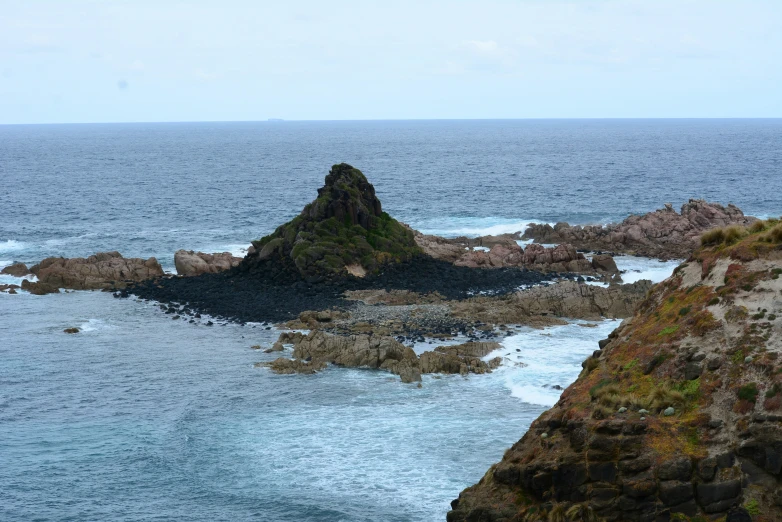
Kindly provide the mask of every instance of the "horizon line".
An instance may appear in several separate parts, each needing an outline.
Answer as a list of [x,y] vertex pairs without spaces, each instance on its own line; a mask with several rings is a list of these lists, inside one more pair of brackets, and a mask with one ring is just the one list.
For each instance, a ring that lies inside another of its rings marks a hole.
[[694,117],[682,116],[680,117],[555,117],[501,118],[409,118],[345,119],[291,119],[277,118],[238,120],[160,120],[126,121],[40,122],[16,122],[6,123],[0,122],[0,126],[66,125],[105,125],[128,124],[172,124],[195,123],[267,123],[271,124],[292,123],[313,123],[317,122],[326,123],[349,122],[415,122],[438,121],[550,121],[582,121],[637,120],[782,120],[782,116],[770,116],[758,117],[754,116],[722,117]]

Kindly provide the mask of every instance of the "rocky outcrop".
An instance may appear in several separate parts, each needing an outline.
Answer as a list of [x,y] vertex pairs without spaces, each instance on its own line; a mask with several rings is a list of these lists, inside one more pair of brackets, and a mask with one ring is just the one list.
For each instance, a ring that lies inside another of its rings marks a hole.
[[452,374],[487,373],[500,365],[501,357],[485,362],[481,358],[500,346],[492,342],[469,343],[446,347],[438,347],[434,352],[428,351],[419,356],[410,348],[403,345],[391,337],[376,335],[353,335],[345,336],[333,335],[320,331],[313,331],[305,336],[283,333],[278,342],[282,343],[293,342],[293,360],[281,358],[269,363],[260,363],[278,373],[294,373],[297,368],[302,368],[306,374],[314,367],[330,363],[345,367],[378,369],[387,370],[401,377],[402,382],[421,382],[421,373],[448,373]]
[[21,289],[30,293],[34,295],[43,295],[60,292],[58,287],[44,282],[32,282],[27,279],[23,280],[21,285]]
[[31,273],[28,268],[24,263],[16,262],[0,270],[0,274],[4,274],[13,276],[18,277],[22,277]]
[[600,256],[597,263],[589,261],[571,245],[563,244],[548,248],[538,244],[532,244],[523,249],[517,242],[520,233],[470,238],[463,237],[450,239],[414,232],[416,242],[423,252],[435,258],[451,262],[458,266],[477,268],[518,267],[547,272],[566,272],[586,274],[604,273],[615,274],[618,270],[610,255]]
[[240,267],[247,271],[272,267],[297,274],[310,282],[347,278],[349,266],[351,273],[362,275],[375,272],[385,264],[408,260],[421,252],[415,242],[412,232],[384,212],[372,186],[360,171],[347,164],[334,165],[326,177],[324,186],[318,190],[318,197],[304,208],[297,217],[276,229],[274,233],[256,241]]
[[[612,285],[606,288],[572,281],[563,281],[547,286],[538,286],[501,297],[478,297],[450,304],[452,313],[455,317],[467,317],[492,324],[529,324],[531,318],[562,318],[596,320],[602,318],[624,318],[632,316],[637,305],[645,297],[652,284],[647,280],[642,280],[632,284]],[[547,324],[558,324],[562,321],[551,321]]]
[[243,258],[233,256],[230,252],[216,253],[212,254],[206,253],[183,250],[179,250],[175,252],[174,261],[177,274],[185,276],[195,276],[207,273],[214,273],[224,271],[239,265]]
[[584,362],[580,377],[563,393],[558,403],[532,423],[528,431],[478,483],[459,494],[447,518],[450,522],[485,521],[605,520],[610,521],[705,520],[782,520],[782,345],[782,225],[772,221],[756,224],[742,234],[726,235],[725,243],[698,250],[669,279],[655,286],[640,304],[635,315],[610,334]]
[[745,216],[741,210],[730,203],[727,207],[702,200],[691,199],[688,203],[684,204],[679,214],[668,204],[662,209],[642,215],[630,216],[619,224],[582,226],[559,223],[553,226],[546,224],[531,224],[524,233],[523,239],[532,239],[538,243],[569,243],[577,248],[596,251],[607,250],[663,259],[685,259],[697,248],[700,235],[705,231],[713,228],[734,225],[745,226],[755,222],[755,218]]
[[130,282],[136,282],[158,277],[163,275],[162,267],[154,257],[146,260],[138,258],[124,258],[118,251],[108,252],[98,253],[87,258],[48,258],[30,268],[31,272],[38,277],[39,285],[46,285],[56,288],[64,288],[81,290],[108,289],[122,289]]

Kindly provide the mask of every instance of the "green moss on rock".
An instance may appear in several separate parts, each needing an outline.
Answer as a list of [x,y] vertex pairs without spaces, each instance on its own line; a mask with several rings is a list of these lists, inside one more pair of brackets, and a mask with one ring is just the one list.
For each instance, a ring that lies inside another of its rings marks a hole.
[[334,165],[326,177],[324,186],[318,190],[318,197],[304,208],[299,216],[277,228],[275,232],[253,243],[256,250],[253,261],[276,261],[295,270],[308,280],[333,279],[347,275],[347,266],[360,265],[369,273],[376,272],[383,264],[408,260],[420,252],[411,230],[405,227],[385,213],[372,185],[359,170],[347,164]]

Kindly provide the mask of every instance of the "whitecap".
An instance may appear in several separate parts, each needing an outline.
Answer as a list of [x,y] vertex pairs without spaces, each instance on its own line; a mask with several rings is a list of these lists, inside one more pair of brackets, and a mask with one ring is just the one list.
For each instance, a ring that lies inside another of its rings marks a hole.
[[650,280],[654,283],[658,283],[668,278],[673,274],[673,270],[683,262],[683,260],[660,261],[652,258],[641,257],[628,255],[623,255],[614,257],[617,267],[622,273],[623,282],[628,283],[632,283],[644,279]]
[[502,350],[489,355],[495,356],[498,352],[503,358],[503,365],[501,369],[504,380],[504,386],[513,396],[527,403],[550,407],[556,403],[562,391],[554,386],[558,386],[563,389],[573,382],[581,372],[581,362],[598,348],[598,340],[603,339],[619,324],[619,320],[605,320],[592,328],[583,328],[578,325],[585,321],[573,321],[566,325],[550,327],[542,331],[526,328],[502,340]]
[[516,385],[510,384],[511,395],[522,400],[522,402],[548,407],[554,406],[559,399],[561,391],[529,385]]
[[100,319],[91,318],[85,322],[79,325],[79,329],[83,332],[88,332],[101,330],[105,329],[114,328],[113,326]]
[[25,243],[17,240],[10,239],[5,241],[0,241],[0,252],[9,252],[23,250],[25,247]]
[[414,227],[423,233],[445,237],[456,237],[460,236],[473,237],[519,232],[523,233],[530,224],[541,224],[546,222],[532,219],[526,220],[492,217],[483,218],[447,218],[443,220],[433,220]]

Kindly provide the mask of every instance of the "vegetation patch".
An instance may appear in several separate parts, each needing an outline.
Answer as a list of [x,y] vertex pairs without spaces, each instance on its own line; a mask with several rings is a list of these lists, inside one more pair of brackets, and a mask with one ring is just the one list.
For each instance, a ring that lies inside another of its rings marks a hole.
[[275,232],[253,243],[259,261],[272,259],[298,272],[307,279],[314,281],[347,276],[346,266],[359,264],[369,273],[377,272],[384,264],[409,260],[421,252],[414,240],[413,232],[383,212],[373,187],[359,170],[345,163],[333,166],[315,200],[304,207],[300,215],[289,222],[277,228]]
[[756,383],[752,382],[740,387],[737,393],[739,399],[748,401],[754,404],[756,400],[759,393]]

